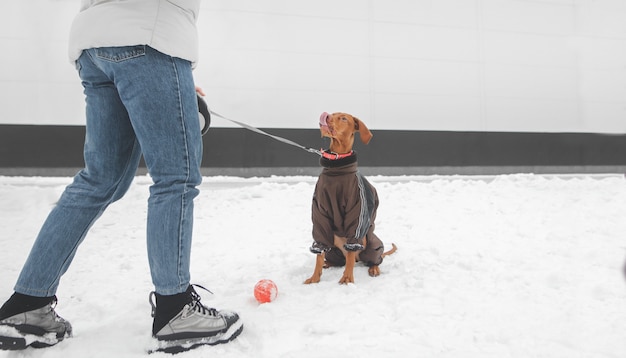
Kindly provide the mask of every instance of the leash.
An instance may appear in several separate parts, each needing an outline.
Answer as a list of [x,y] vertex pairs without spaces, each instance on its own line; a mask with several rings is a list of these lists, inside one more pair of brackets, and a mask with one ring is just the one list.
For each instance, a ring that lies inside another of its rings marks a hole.
[[316,154],[320,156],[325,156],[326,153],[316,149],[304,146],[288,139],[279,136],[273,135],[257,128],[241,122],[231,119],[213,111],[209,109],[209,113],[215,116],[226,120],[236,124],[244,128],[249,130],[269,137],[281,142],[297,147],[306,151],[312,153]]
[[203,136],[208,132],[211,121],[211,115],[218,117],[236,124],[244,128],[262,135],[268,136],[273,139],[299,148],[311,153],[313,153],[330,160],[339,160],[353,155],[354,151],[350,151],[349,153],[341,154],[328,151],[319,150],[305,146],[285,138],[271,134],[242,122],[240,122],[224,116],[210,109],[202,97],[198,94],[197,96],[200,120],[202,129],[201,132]]

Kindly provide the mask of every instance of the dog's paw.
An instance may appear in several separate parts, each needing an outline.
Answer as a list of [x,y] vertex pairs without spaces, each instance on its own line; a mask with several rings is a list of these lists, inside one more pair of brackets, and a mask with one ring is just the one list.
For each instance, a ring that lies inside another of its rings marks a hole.
[[313,276],[310,278],[305,280],[304,283],[305,284],[319,283],[320,281],[320,277],[318,276]]
[[369,276],[374,277],[376,277],[380,275],[380,270],[378,265],[374,265],[368,268],[368,270]]
[[354,283],[354,276],[352,275],[348,275],[344,274],[339,281],[339,284],[345,284]]

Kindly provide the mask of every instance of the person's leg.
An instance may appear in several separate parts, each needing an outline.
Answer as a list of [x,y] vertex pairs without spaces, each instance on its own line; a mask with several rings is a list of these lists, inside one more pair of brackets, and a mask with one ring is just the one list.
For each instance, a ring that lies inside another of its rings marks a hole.
[[198,109],[190,62],[165,55],[149,47],[141,46],[127,49],[113,48],[96,49],[87,51],[113,77],[142,149],[147,167],[154,183],[150,189],[147,226],[147,243],[150,268],[155,291],[150,294],[154,317],[152,333],[159,343],[155,350],[174,353],[193,348],[199,345],[225,343],[235,338],[243,330],[243,324],[235,312],[206,308],[200,301],[200,297],[190,284],[190,256],[193,221],[193,201],[198,193],[197,187],[202,179],[200,169],[202,150],[201,130],[198,119]]
[[202,183],[200,169],[202,153],[202,141],[198,118],[198,107],[190,62],[163,54],[147,46],[137,46],[128,48],[105,48],[89,50],[88,53],[115,81],[120,97],[126,108],[144,156],[149,173],[154,183],[150,189],[147,224],[147,248],[152,280],[157,294],[172,295],[185,292],[190,285],[190,256],[193,221],[193,200],[199,194],[196,186]]
[[91,226],[109,204],[121,198],[131,184],[140,158],[141,152],[126,111],[113,84],[84,53],[77,63],[86,98],[86,135],[84,149],[85,168],[75,176],[73,183],[67,186],[61,197],[43,225],[16,283],[15,292],[0,308],[0,350],[20,350],[30,346],[39,348],[53,345],[72,335],[72,328],[69,322],[58,316],[54,309],[56,301],[55,295],[61,276],[66,272],[79,246]]
[[84,53],[77,63],[86,98],[86,133],[84,149],[85,168],[76,175],[72,183],[67,186],[56,205],[43,225],[15,286],[15,291],[23,294],[40,297],[47,297],[55,295],[61,277],[69,267],[79,245],[96,219],[101,215],[108,205],[122,197],[132,182],[141,156],[141,151],[136,139],[127,113],[111,80]]

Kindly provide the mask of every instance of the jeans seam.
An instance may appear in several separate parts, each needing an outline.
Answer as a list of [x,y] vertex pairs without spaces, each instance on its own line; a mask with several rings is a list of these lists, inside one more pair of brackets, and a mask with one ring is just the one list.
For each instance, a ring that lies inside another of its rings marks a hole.
[[182,287],[183,283],[183,277],[181,269],[182,261],[183,249],[182,245],[183,241],[183,234],[184,226],[183,221],[185,220],[186,198],[188,191],[187,187],[189,182],[190,172],[189,146],[185,121],[181,91],[180,78],[175,58],[170,57],[177,83],[177,95],[179,103],[179,120],[181,121],[183,138],[185,145],[186,174],[181,199],[181,208],[178,235],[178,255],[177,272],[179,283],[178,282],[179,287]]

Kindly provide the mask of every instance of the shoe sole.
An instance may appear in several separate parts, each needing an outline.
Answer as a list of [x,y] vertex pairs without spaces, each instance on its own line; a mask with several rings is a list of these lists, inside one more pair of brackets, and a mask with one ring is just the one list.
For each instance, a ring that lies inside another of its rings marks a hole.
[[222,344],[230,342],[240,335],[243,330],[243,324],[234,324],[217,340],[213,340],[217,337],[208,337],[196,339],[187,339],[171,341],[159,341],[160,348],[152,350],[148,350],[149,354],[157,352],[162,352],[172,354],[188,351],[202,346]]
[[64,335],[60,337],[56,337],[54,333],[49,333],[42,335],[29,333],[22,331],[15,327],[4,325],[0,326],[0,351],[10,351],[23,350],[29,347],[36,348],[46,348],[55,345],[60,342],[69,335]]
[[24,338],[8,337],[0,336],[0,350],[22,350],[28,347]]
[[35,340],[27,344],[27,340],[25,338],[17,337],[12,337],[0,336],[0,351],[12,351],[23,350],[29,347],[36,348],[45,348],[50,347],[54,345],[59,342],[44,342]]

